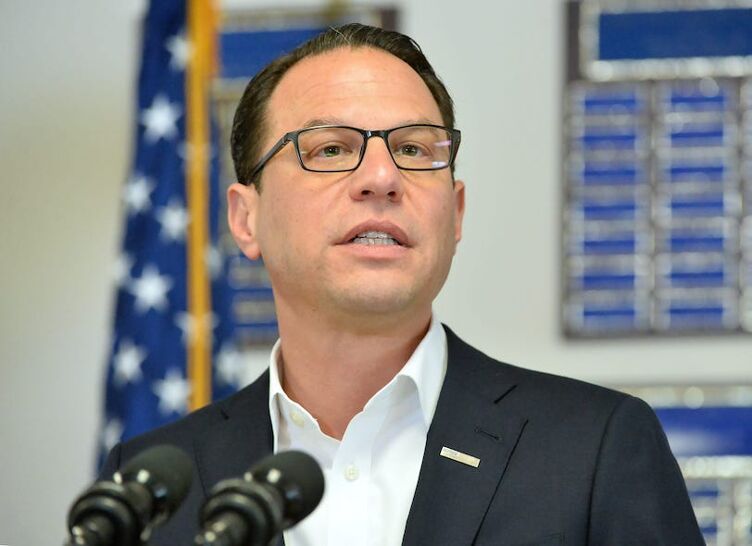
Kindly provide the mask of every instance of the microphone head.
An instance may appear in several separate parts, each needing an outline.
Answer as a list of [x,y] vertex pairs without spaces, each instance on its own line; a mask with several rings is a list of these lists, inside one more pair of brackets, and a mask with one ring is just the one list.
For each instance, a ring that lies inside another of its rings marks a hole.
[[121,483],[134,482],[141,484],[150,491],[155,501],[156,514],[165,518],[173,513],[186,497],[192,483],[192,464],[188,455],[179,448],[169,445],[160,445],[145,450],[129,460],[120,472],[120,479]]
[[301,451],[289,450],[272,455],[263,459],[249,470],[250,480],[270,485],[282,494],[286,500],[283,518],[283,528],[289,527],[297,523],[306,517],[317,507],[323,495],[325,485],[323,471],[313,457]]

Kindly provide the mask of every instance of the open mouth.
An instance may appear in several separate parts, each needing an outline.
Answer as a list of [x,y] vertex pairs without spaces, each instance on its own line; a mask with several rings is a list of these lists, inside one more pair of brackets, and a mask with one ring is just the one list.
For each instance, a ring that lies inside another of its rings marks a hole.
[[354,238],[350,240],[350,243],[364,245],[384,245],[382,246],[394,245],[403,246],[400,242],[387,233],[380,231],[368,231],[357,234]]

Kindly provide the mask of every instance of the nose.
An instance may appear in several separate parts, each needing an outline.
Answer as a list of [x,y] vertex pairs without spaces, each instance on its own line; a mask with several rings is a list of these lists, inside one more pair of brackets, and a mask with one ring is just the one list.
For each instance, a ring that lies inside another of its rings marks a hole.
[[404,193],[404,184],[402,172],[394,163],[384,138],[371,137],[367,143],[364,156],[360,165],[351,175],[349,191],[352,199],[359,201],[370,199],[384,199],[390,202],[400,202]]

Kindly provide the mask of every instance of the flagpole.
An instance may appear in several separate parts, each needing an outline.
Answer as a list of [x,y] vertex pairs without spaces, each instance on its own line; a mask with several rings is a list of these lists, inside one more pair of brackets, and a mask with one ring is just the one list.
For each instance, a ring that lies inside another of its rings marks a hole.
[[215,62],[216,14],[212,0],[186,0],[188,4],[188,38],[191,50],[190,61],[187,66],[186,89],[187,117],[186,121],[187,145],[186,191],[190,221],[188,228],[187,263],[188,289],[188,310],[193,326],[187,342],[187,367],[191,388],[189,410],[195,410],[211,402],[211,357],[212,347],[211,300],[210,285],[205,257],[209,244],[209,231],[208,220],[210,131],[209,116],[209,87]]

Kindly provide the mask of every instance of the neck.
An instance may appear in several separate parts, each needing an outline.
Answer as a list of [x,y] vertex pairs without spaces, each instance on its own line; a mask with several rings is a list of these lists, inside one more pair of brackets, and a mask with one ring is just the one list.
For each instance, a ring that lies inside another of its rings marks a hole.
[[431,318],[430,308],[416,317],[380,320],[380,326],[359,324],[353,321],[331,321],[314,313],[305,313],[297,309],[293,312],[278,301],[277,308],[281,342],[280,380],[286,395],[307,409],[318,421],[324,433],[337,439],[341,439],[351,419],[362,410],[366,403],[400,371],[427,332]]

